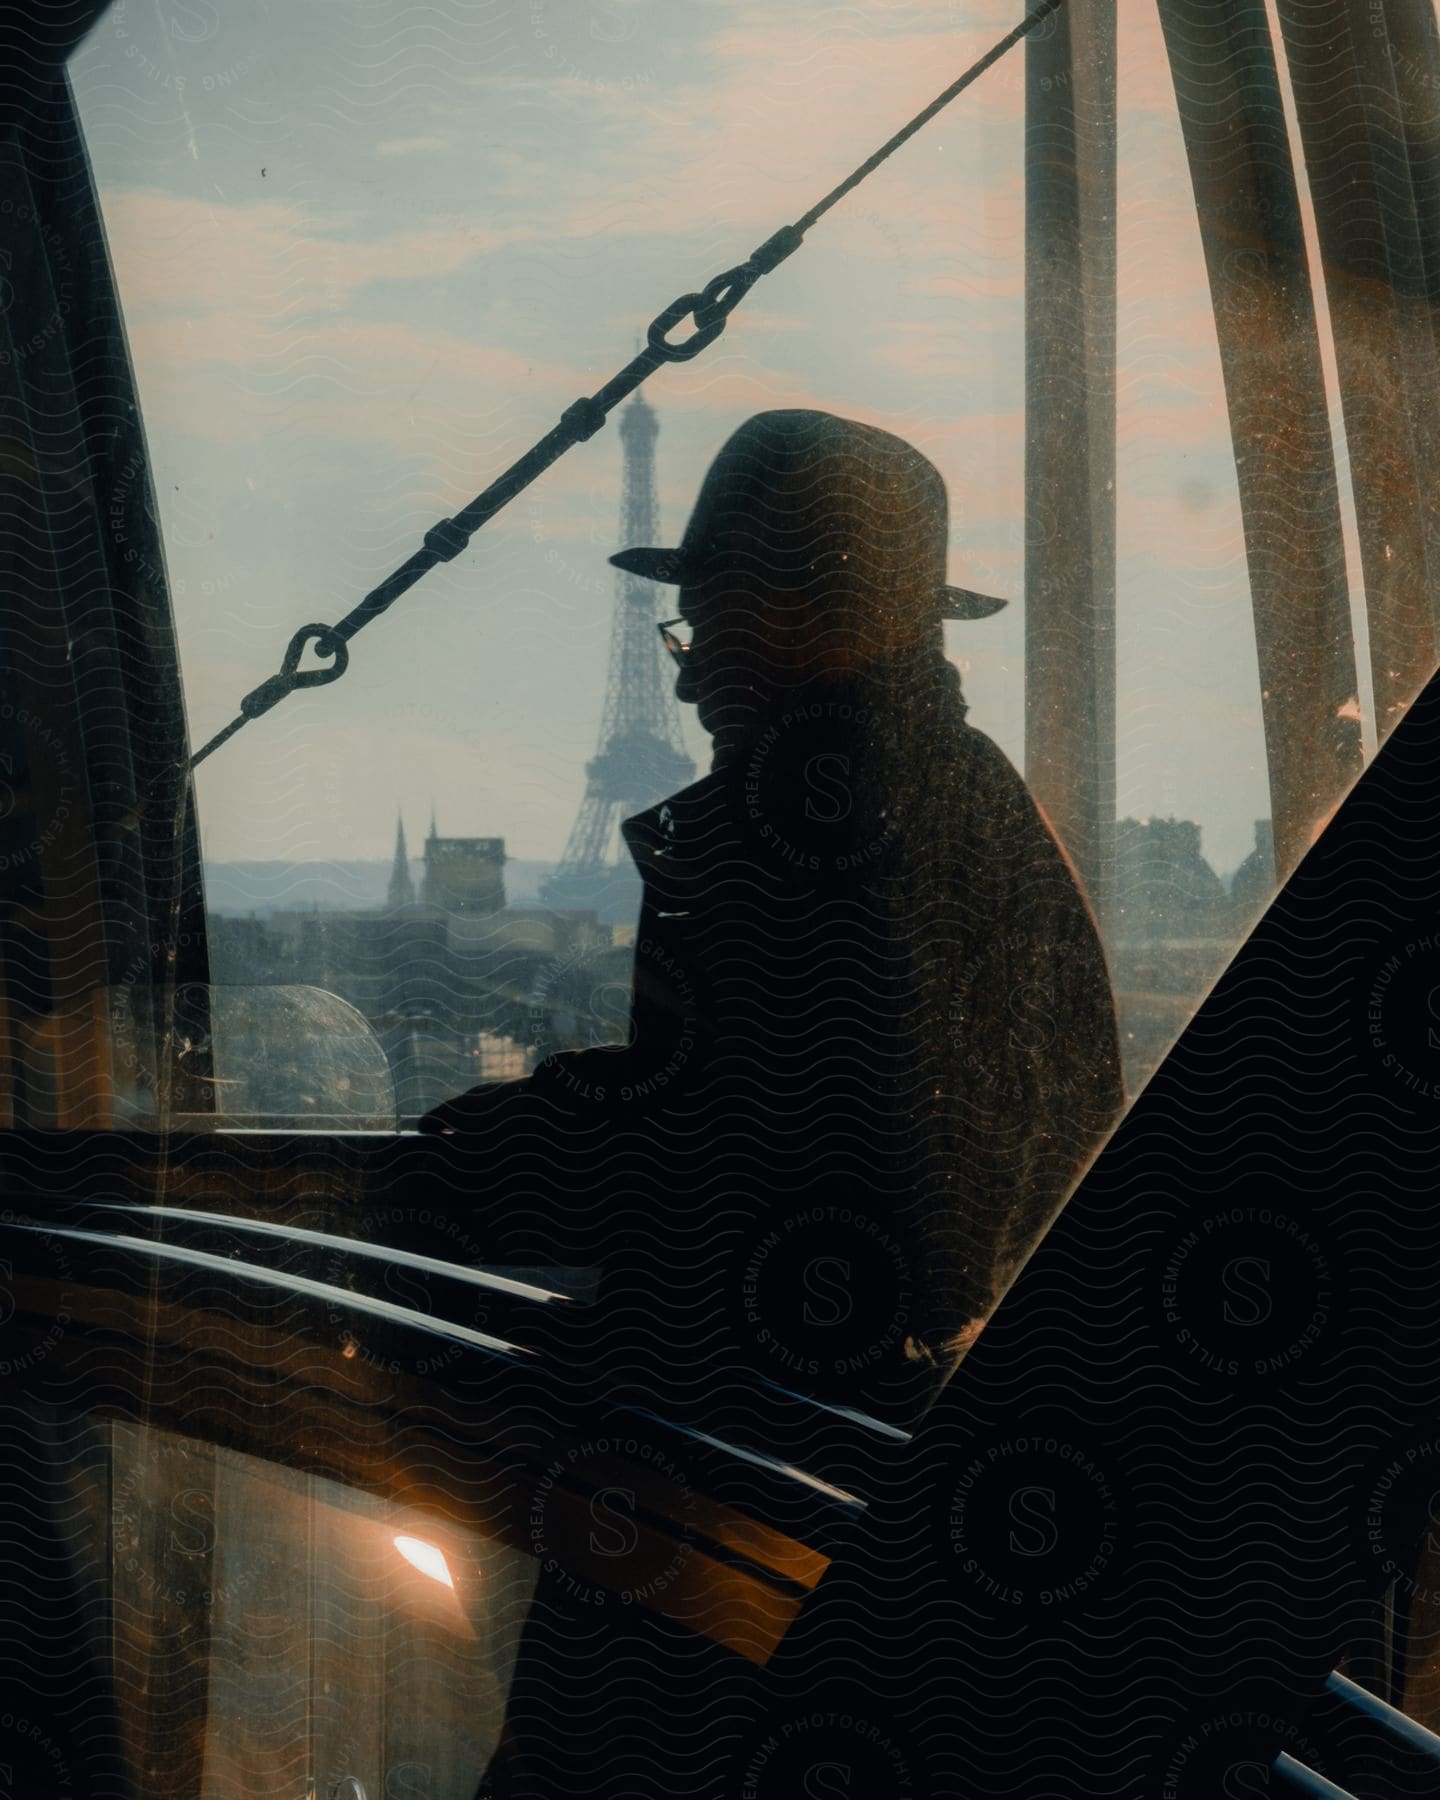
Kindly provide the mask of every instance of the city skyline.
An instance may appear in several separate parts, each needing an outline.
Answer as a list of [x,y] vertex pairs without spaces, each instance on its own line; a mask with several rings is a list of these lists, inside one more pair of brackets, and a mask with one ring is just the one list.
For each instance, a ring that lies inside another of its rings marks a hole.
[[[252,911],[307,910],[323,904],[338,911],[364,911],[393,906],[394,853],[389,859],[370,857],[306,861],[251,859],[220,861],[206,858],[207,904],[211,910],[243,916]],[[1254,835],[1244,857],[1231,867],[1218,863],[1204,850],[1203,829],[1197,822],[1173,817],[1135,818],[1127,816],[1116,820],[1122,836],[1126,826],[1192,829],[1198,834],[1194,852],[1227,891],[1253,861],[1261,838],[1268,840],[1269,818],[1254,821]],[[518,872],[505,877],[507,906],[550,907],[542,892],[547,877],[560,866],[554,860],[521,858],[505,852],[504,867]],[[420,900],[426,863],[423,852],[406,858],[413,900]],[[625,883],[615,883],[616,918],[631,895]],[[281,899],[268,898],[269,884],[279,881]],[[485,840],[485,833],[455,833],[459,839]],[[306,888],[305,897],[295,897],[296,887]],[[1125,853],[1117,837],[1117,854],[1123,859]],[[1258,891],[1249,898],[1264,899]]]

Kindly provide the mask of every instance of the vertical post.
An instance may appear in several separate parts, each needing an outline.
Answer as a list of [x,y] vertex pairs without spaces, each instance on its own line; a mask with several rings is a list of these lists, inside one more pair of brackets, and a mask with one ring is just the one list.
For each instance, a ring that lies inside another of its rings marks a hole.
[[1367,0],[1373,50],[1387,59],[1395,90],[1400,135],[1416,229],[1416,250],[1420,263],[1418,286],[1425,299],[1432,337],[1440,355],[1440,30],[1433,5],[1405,0]]
[[1072,0],[1026,40],[1026,289],[1025,772],[1027,784],[1074,865],[1103,933],[1112,920],[1115,819],[1116,45],[1113,0]]
[[1366,19],[1355,23],[1357,33],[1368,26],[1368,47],[1383,114],[1378,134],[1382,148],[1391,230],[1390,263],[1405,339],[1410,385],[1410,419],[1416,434],[1415,486],[1428,547],[1427,604],[1429,629],[1422,683],[1428,679],[1440,657],[1440,29],[1432,0],[1423,5],[1395,0],[1350,0],[1352,13],[1364,8]]
[[1323,824],[1363,770],[1357,681],[1335,463],[1296,183],[1264,0],[1159,0],[1209,279],[1234,450],[1254,615],[1278,880],[1285,882]]
[[[1383,741],[1435,670],[1436,637],[1431,615],[1435,577],[1440,571],[1440,433],[1435,416],[1440,389],[1417,205],[1402,126],[1397,77],[1418,88],[1416,63],[1395,61],[1382,0],[1279,0],[1278,9],[1316,219],[1348,446],[1365,590],[1378,743]],[[1419,14],[1414,4],[1391,12]]]

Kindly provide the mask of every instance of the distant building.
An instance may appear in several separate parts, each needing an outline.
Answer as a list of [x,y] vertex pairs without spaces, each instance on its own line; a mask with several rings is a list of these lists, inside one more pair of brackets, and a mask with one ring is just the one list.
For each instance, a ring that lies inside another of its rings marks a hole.
[[384,905],[275,910],[267,920],[211,915],[212,980],[217,984],[315,986],[335,995],[361,1014],[387,1054],[400,1118],[412,1118],[479,1081],[517,1079],[550,1051],[625,1039],[633,949],[615,951],[611,928],[591,910],[506,907],[504,839],[441,837],[432,816],[418,897],[401,820],[397,818],[394,855]]
[[[622,847],[618,863],[611,859],[618,826],[625,817],[638,813],[694,781],[696,768],[685,747],[679,708],[673,692],[674,672],[654,630],[663,614],[677,607],[674,590],[624,571],[617,578],[608,675],[596,756],[586,764],[586,790],[558,869],[541,891],[544,902],[555,909],[603,911],[610,918],[634,919],[639,913],[641,881]],[[623,468],[619,547],[653,544],[660,538],[655,476],[655,451],[659,419],[639,391],[619,415]]]
[[422,889],[422,903],[450,914],[484,915],[497,913],[505,909],[504,864],[506,860],[504,838],[441,838],[433,820],[424,846],[425,868]]
[[397,832],[393,866],[387,893],[387,903],[390,910],[394,911],[414,904],[416,897],[409,864],[402,816],[397,815]]
[[1132,1096],[1142,1088],[1193,1015],[1196,1006],[1231,956],[1232,906],[1224,885],[1201,853],[1201,828],[1195,821],[1167,818],[1117,820],[1114,930],[1108,948],[1118,1013],[1126,1089]]
[[1228,931],[1229,902],[1224,885],[1201,853],[1201,827],[1193,821],[1173,818],[1127,819],[1116,821],[1116,935],[1123,940],[1188,939],[1222,936]]
[[1254,821],[1255,846],[1232,876],[1230,893],[1232,902],[1236,907],[1251,915],[1263,909],[1274,895],[1276,886],[1276,873],[1273,822],[1268,818]]

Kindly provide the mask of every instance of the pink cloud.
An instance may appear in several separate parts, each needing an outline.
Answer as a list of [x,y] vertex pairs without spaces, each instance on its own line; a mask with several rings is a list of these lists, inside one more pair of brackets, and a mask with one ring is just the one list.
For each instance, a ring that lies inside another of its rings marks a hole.
[[453,272],[483,253],[535,235],[528,225],[498,231],[458,233],[450,227],[408,231],[366,241],[346,239],[323,232],[300,204],[289,201],[214,203],[152,189],[119,189],[106,194],[106,218],[127,320],[151,310],[188,315],[245,310],[266,321],[311,311],[334,312],[370,284],[401,279],[431,278]]
[[[528,240],[583,270],[586,239],[695,230],[701,219],[719,220],[736,253],[819,194],[1014,21],[1011,0],[990,0],[955,31],[951,6],[908,3],[862,19],[828,7],[748,8],[713,37],[705,89],[662,87],[639,96],[579,85],[597,109],[595,152],[558,181],[534,179],[522,226],[460,231],[449,218],[366,242],[337,233],[348,222],[291,200],[222,205],[141,189],[106,196],[122,290],[148,397],[184,427],[241,436],[281,417],[303,432],[386,444],[449,469],[493,470],[524,449],[568,401],[599,386],[602,373],[575,356],[498,349],[489,327],[467,336],[353,316],[356,296],[402,277],[443,278],[502,246]],[[1025,205],[1018,166],[968,181],[966,155],[1021,141],[1023,53],[1017,51],[821,222],[811,242],[894,270],[901,295],[935,300],[931,317],[854,320],[856,358],[906,382],[896,399],[927,393],[928,410],[841,408],[920,443],[947,474],[969,555],[986,568],[1015,567],[1024,420],[994,410],[997,356],[1011,359],[1006,391],[1019,391]],[[1168,455],[1224,442],[1225,418],[1216,408],[1214,333],[1199,255],[1175,256],[1176,230],[1188,230],[1189,191],[1169,179],[1183,159],[1174,125],[1166,157],[1121,209],[1121,457],[1154,448]],[[756,352],[765,333],[812,338],[818,322],[756,296],[730,337],[693,364],[675,365],[651,378],[656,402],[728,422],[770,406],[837,406],[834,392]],[[1169,100],[1157,29],[1121,25],[1127,120],[1149,82],[1162,120]],[[547,474],[545,488],[558,501],[611,491],[614,460],[572,454]],[[1195,516],[1170,501],[1139,516],[1147,544],[1162,527],[1193,543]],[[441,143],[431,136],[382,141],[379,154],[418,154]],[[225,389],[223,416],[195,403],[197,378]],[[565,525],[552,504],[547,531],[581,540],[591,534],[583,519]],[[649,316],[620,321],[614,366]]]

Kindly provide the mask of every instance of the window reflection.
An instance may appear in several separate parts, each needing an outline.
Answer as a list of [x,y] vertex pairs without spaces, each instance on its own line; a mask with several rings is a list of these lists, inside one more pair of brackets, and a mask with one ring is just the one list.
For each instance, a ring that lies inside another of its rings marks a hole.
[[197,1800],[249,1800],[249,1796],[415,1793],[470,1800],[498,1744],[521,1631],[540,1568],[534,1558],[379,1498],[169,1432],[115,1422],[108,1429],[119,1714],[132,1770],[145,1771],[144,1792],[197,1795]]
[[305,1130],[322,1123],[331,1130],[395,1130],[395,1087],[381,1040],[360,1012],[333,993],[293,984],[215,986],[191,983],[163,991],[135,982],[97,989],[83,1006],[26,1020],[18,1034],[14,1090],[23,1123],[35,1129],[184,1130],[234,1129]]

